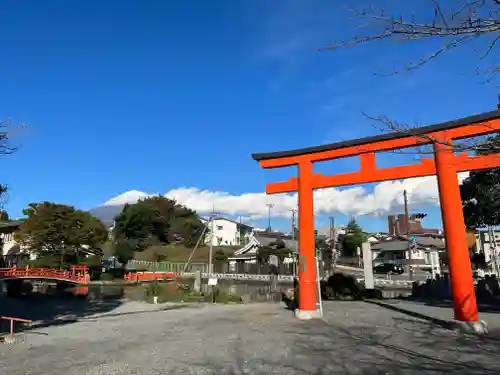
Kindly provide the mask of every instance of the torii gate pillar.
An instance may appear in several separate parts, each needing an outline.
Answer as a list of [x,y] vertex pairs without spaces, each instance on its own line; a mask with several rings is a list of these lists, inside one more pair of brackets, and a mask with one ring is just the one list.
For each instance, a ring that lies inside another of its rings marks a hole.
[[450,145],[452,141],[444,139],[442,143],[434,143],[435,159],[442,217],[444,231],[446,235],[446,245],[448,252],[451,286],[455,319],[461,321],[478,321],[478,313],[468,246],[459,186],[453,150]]
[[299,191],[298,196],[299,230],[299,308],[295,315],[300,318],[307,319],[313,317],[317,309],[317,289],[315,251],[314,220],[314,203],[312,179],[313,179],[313,166],[312,162],[301,162],[298,167],[298,179]]

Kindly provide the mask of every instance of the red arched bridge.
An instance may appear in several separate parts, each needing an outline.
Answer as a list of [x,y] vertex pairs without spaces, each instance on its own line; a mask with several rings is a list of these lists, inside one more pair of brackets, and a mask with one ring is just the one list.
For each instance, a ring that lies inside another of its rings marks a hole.
[[29,266],[23,267],[14,267],[10,268],[0,268],[0,280],[26,280],[30,279],[43,280],[50,280],[61,281],[78,284],[87,284],[90,280],[87,266],[75,266],[71,267],[71,270],[64,270],[45,268],[30,268]]

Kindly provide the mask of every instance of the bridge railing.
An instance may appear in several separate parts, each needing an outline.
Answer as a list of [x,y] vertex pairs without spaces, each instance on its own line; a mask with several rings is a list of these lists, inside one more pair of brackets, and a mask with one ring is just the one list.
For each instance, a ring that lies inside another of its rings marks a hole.
[[77,282],[86,282],[88,277],[88,268],[85,266],[75,266],[70,270],[63,270],[47,268],[31,268],[27,266],[22,268],[13,267],[11,268],[4,268],[0,269],[0,279],[9,278],[24,278],[28,277],[57,278],[69,280]]
[[127,281],[137,281],[135,282],[143,281],[166,280],[170,279],[174,279],[177,277],[177,273],[173,272],[149,272],[129,272],[124,275],[124,280]]

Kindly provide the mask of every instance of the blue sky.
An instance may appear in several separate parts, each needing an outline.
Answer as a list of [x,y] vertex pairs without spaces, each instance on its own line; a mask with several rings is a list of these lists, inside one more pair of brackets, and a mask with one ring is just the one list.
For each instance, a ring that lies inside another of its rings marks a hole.
[[[264,0],[216,1],[94,1],[1,1],[3,30],[1,41],[3,57],[0,61],[0,75],[3,89],[0,93],[0,118],[29,124],[30,128],[13,138],[23,146],[17,154],[2,157],[2,182],[11,187],[7,209],[12,216],[18,216],[29,202],[48,200],[90,209],[130,189],[159,194],[185,186],[213,192],[224,192],[236,197],[242,194],[262,192],[266,183],[287,178],[295,173],[294,169],[263,170],[250,158],[250,153],[298,148],[380,133],[362,115],[363,111],[421,125],[444,121],[494,109],[498,101],[495,85],[480,84],[474,72],[478,64],[477,53],[470,47],[462,48],[445,55],[420,70],[395,76],[377,75],[433,51],[440,41],[408,44],[377,43],[336,51],[317,51],[318,47],[360,32],[347,9],[352,6],[363,7],[363,1],[268,1]],[[402,2],[386,0],[377,2],[380,6],[410,14],[428,14],[430,2]],[[318,165],[317,170],[332,173],[357,170],[357,161],[347,159]],[[437,205],[412,207],[429,213],[428,226],[441,226]],[[386,219],[367,216],[358,219],[369,230],[385,229]],[[380,158],[380,166],[405,163],[404,156],[385,155]],[[349,213],[332,212],[340,223],[347,221]],[[317,225],[326,225],[328,212],[318,215]],[[276,226],[289,226],[286,218],[275,218]],[[254,222],[259,225],[265,222],[254,217]],[[365,186],[368,195],[373,187]]]

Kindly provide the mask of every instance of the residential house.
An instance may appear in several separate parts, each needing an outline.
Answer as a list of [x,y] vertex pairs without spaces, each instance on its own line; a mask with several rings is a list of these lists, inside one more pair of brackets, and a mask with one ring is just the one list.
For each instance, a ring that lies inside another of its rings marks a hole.
[[[400,265],[410,265],[410,258],[408,246],[409,242],[408,237],[401,235],[394,236],[388,236],[380,237],[379,241],[371,243],[371,247],[374,265],[382,263],[392,263]],[[417,235],[410,237],[411,255],[411,264],[415,267],[429,267],[434,265],[439,273],[439,252],[445,251],[445,246],[444,237],[441,235],[432,236],[428,235]]]
[[[286,235],[280,232],[254,231],[249,238],[249,242],[242,248],[234,252],[234,254],[228,258],[230,271],[232,268],[233,270],[237,262],[248,263],[256,263],[257,259],[258,249],[263,246],[267,246],[278,240],[282,240],[287,248],[291,250],[291,252],[296,252],[298,248],[298,241],[290,235]],[[291,263],[294,261],[294,257],[286,257],[283,263]]]
[[14,233],[19,229],[23,222],[24,221],[18,220],[14,221],[0,221],[0,237],[2,241],[2,252],[0,260],[0,267],[9,267],[22,261],[22,259],[28,256],[28,254],[22,250],[19,244],[15,241],[14,237]]
[[204,219],[201,220],[208,225],[209,232],[205,239],[205,243],[209,246],[210,242],[213,246],[240,246],[247,243],[253,231],[253,227],[227,218],[218,217],[209,222]]

